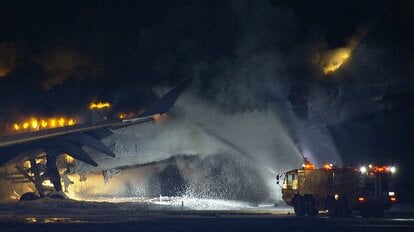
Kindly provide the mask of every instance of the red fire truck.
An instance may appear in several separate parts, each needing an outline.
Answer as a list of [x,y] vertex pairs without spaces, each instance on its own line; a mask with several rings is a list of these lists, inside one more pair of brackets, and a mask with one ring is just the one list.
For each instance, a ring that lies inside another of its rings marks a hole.
[[[289,171],[284,174],[284,178],[282,186],[282,199],[289,205],[293,205],[296,216],[317,216],[318,212],[323,210],[327,211],[329,216],[334,217],[345,217],[350,216],[353,210],[359,211],[360,215],[364,217],[374,216],[375,217],[381,217],[385,211],[389,209],[393,203],[397,202],[397,196],[393,177],[396,170],[395,166],[382,166],[368,165],[357,168],[355,167],[335,166],[331,164],[326,164],[321,168],[315,169],[314,165],[305,158],[304,163],[302,168]],[[281,175],[277,177],[278,183]]]

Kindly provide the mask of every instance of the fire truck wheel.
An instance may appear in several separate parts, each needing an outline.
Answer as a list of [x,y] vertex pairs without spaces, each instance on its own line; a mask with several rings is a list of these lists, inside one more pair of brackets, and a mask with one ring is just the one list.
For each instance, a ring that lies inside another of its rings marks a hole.
[[49,198],[55,199],[64,200],[66,199],[66,198],[63,193],[56,192],[51,194],[50,193]]
[[293,200],[293,204],[295,213],[297,216],[303,216],[305,215],[305,211],[303,199],[301,196],[295,196]]
[[376,209],[372,212],[373,216],[373,217],[377,217],[378,218],[383,216],[384,212],[384,210],[382,209]]
[[305,207],[305,211],[308,216],[313,217],[317,216],[318,212],[315,205],[315,201],[313,197],[314,196],[309,195],[305,195],[303,199],[303,200]]
[[365,218],[370,217],[372,212],[371,211],[371,210],[367,208],[364,208],[360,210],[360,216],[364,217]]
[[344,217],[350,217],[352,212],[348,207],[348,204],[346,196],[342,196],[344,197],[341,197],[338,203],[339,203],[338,206],[339,216]]
[[19,200],[22,201],[28,201],[37,200],[39,197],[33,192],[26,192],[28,193],[24,193],[23,196],[22,194]]
[[327,200],[326,205],[326,207],[328,211],[328,216],[331,217],[337,217],[338,215],[338,205],[333,197],[329,197]]

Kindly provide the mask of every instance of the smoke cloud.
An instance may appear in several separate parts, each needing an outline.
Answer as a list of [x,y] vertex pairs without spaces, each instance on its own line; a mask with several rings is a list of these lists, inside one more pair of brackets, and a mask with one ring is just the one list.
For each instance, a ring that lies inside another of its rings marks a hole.
[[91,59],[74,50],[60,48],[55,50],[49,51],[42,55],[37,58],[37,62],[42,66],[47,74],[47,77],[44,78],[43,83],[45,89],[49,89],[55,85],[59,85],[66,81],[67,79],[72,78],[79,80],[91,78],[95,78],[98,72],[98,67],[92,63]]
[[3,77],[8,75],[14,68],[16,64],[17,58],[17,49],[13,43],[3,42],[1,43],[0,44],[0,77]]

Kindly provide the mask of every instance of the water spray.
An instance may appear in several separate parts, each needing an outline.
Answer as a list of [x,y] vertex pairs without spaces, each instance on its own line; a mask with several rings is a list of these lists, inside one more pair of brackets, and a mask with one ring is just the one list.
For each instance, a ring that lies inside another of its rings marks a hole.
[[213,130],[207,128],[203,125],[199,123],[198,126],[203,129],[204,132],[230,147],[238,152],[246,158],[251,162],[259,165],[269,172],[275,175],[277,173],[270,168],[256,161],[250,154],[250,153],[245,152],[244,150],[235,144],[226,139],[227,138],[221,137],[221,136],[214,133]]

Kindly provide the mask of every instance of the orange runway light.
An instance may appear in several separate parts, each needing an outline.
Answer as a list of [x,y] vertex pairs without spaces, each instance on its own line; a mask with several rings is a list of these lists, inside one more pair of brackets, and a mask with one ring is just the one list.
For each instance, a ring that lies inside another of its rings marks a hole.
[[396,202],[397,200],[397,198],[396,197],[392,197],[389,199],[393,202]]
[[365,200],[365,198],[363,197],[359,197],[358,200],[360,202],[364,202]]

